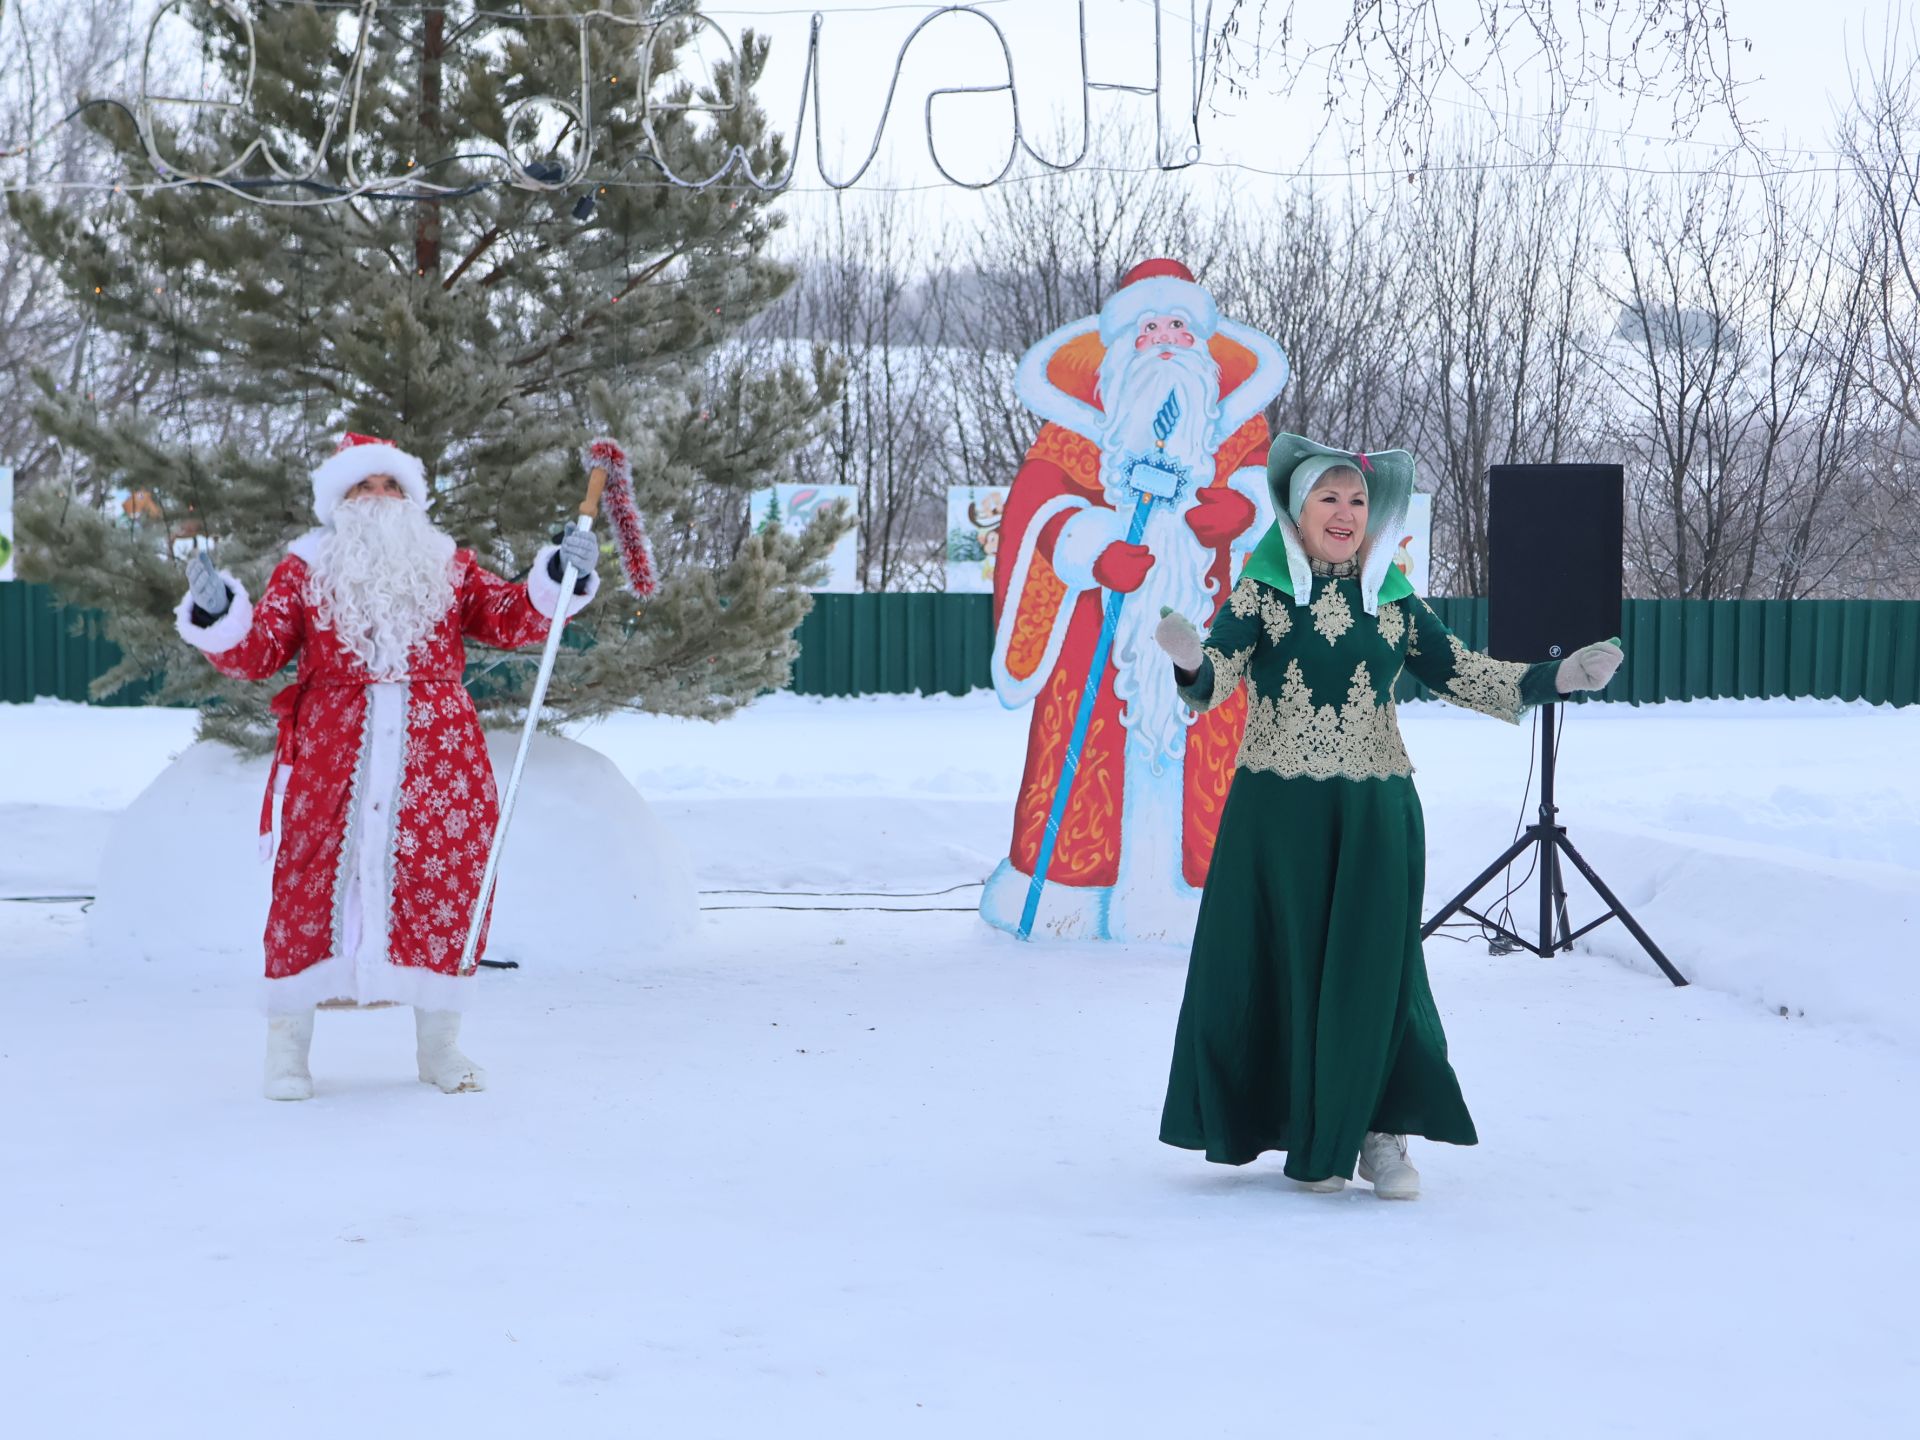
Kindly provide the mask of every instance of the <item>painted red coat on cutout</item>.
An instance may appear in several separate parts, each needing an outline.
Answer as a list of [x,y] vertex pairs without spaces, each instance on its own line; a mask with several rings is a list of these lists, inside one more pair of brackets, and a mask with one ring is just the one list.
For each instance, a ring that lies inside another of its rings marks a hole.
[[[1009,586],[1022,539],[1036,511],[1059,496],[1075,495],[1102,509],[1111,509],[1101,490],[1099,449],[1091,440],[1049,421],[1031,446],[1006,500],[995,577],[994,619],[999,628],[1010,605],[1016,613],[1002,660],[1016,680],[1038,675],[1061,604],[1074,606],[1067,635],[1033,704],[1026,762],[1016,807],[1009,853],[1014,868],[1030,877],[1034,868],[1102,622],[1103,590],[1089,589],[1070,597],[1051,565],[1059,522],[1046,526],[1018,594]],[[1122,840],[1124,731],[1112,660],[1104,671],[1074,790],[1062,822],[1047,878],[1056,884],[1081,887],[1112,886],[1118,878]],[[1182,876],[1196,889],[1204,884],[1245,724],[1245,700],[1237,694],[1190,727],[1186,754],[1181,859]],[[1050,379],[1097,407],[1093,381],[1104,351],[1097,334],[1088,334],[1063,347],[1049,365]],[[1254,416],[1223,441],[1216,452],[1213,485],[1225,488],[1237,470],[1262,466],[1270,437],[1264,417]],[[1222,396],[1249,378],[1256,358],[1228,339],[1211,342],[1221,369]],[[1216,613],[1234,583],[1229,542],[1221,542],[1213,556]]]
[[[1011,861],[1023,874],[1031,875],[1059,780],[1067,744],[1102,625],[1103,591],[1094,588],[1073,598],[1074,615],[1046,686],[1036,699],[1010,846]],[[1049,868],[1049,880],[1071,886],[1107,886],[1117,880],[1122,836],[1124,731],[1112,660],[1102,673],[1092,724],[1079,766],[1081,780],[1071,797]],[[1245,724],[1245,699],[1239,694],[1197,720],[1188,732],[1181,870],[1190,886],[1203,887]],[[1091,443],[1049,424],[1030,450],[1007,500],[1000,555],[1009,555],[1037,507],[1061,494],[1081,494],[1092,504],[1110,509],[1099,488],[1097,452]],[[1004,565],[996,576],[995,620],[1009,602],[1021,607],[1017,637],[1024,647],[1009,658],[1015,666],[1038,656],[1064,594],[1050,569],[1051,535],[1039,543],[1035,565],[1024,594],[1008,596]],[[1219,449],[1215,484],[1224,487],[1230,474],[1263,456],[1269,439],[1264,418],[1255,418]],[[1215,613],[1231,589],[1229,546],[1224,542],[1217,549],[1212,572],[1218,586]]]

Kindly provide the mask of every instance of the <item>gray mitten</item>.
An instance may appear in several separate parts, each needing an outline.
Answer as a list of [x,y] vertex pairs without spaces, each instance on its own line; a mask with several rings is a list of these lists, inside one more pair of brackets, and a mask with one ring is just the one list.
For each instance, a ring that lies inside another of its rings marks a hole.
[[189,560],[187,568],[189,591],[195,606],[211,619],[217,618],[225,613],[231,604],[231,592],[225,581],[219,576],[205,552],[196,551]]
[[1624,653],[1619,645],[1609,640],[1584,646],[1562,661],[1556,673],[1556,687],[1563,695],[1580,691],[1596,691],[1606,687],[1623,661]]
[[1185,616],[1163,606],[1162,615],[1154,633],[1157,643],[1172,659],[1178,669],[1186,673],[1198,672],[1203,662],[1202,638],[1193,623]]
[[600,553],[598,542],[590,531],[575,526],[567,528],[560,542],[560,554],[563,564],[572,564],[581,575],[593,573],[597,567]]
[[558,537],[558,552],[549,560],[548,573],[557,584],[563,579],[565,565],[571,564],[576,572],[576,593],[585,593],[588,587],[588,577],[595,573],[600,554],[598,542],[590,531],[569,523]]

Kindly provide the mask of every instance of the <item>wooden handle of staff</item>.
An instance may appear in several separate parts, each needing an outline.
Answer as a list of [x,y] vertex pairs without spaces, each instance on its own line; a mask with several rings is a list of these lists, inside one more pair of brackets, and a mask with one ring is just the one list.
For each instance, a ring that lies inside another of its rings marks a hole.
[[588,492],[580,506],[579,513],[591,519],[597,517],[605,484],[609,475],[605,468],[596,466],[590,471]]

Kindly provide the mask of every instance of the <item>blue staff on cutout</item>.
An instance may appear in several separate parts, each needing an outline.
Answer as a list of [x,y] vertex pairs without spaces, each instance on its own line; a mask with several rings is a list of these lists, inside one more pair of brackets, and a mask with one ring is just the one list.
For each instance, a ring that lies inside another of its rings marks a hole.
[[[1030,939],[1061,825],[1066,812],[1099,692],[1099,682],[1107,664],[1126,594],[1111,590],[1105,599],[1103,627],[1091,661],[1051,809],[1045,827],[1017,933],[1022,940]],[[1125,483],[1136,496],[1127,543],[1139,545],[1156,501],[1176,499],[1193,478],[1189,469],[1163,453],[1182,411],[1176,393],[1171,393],[1154,417],[1155,450],[1127,457]]]

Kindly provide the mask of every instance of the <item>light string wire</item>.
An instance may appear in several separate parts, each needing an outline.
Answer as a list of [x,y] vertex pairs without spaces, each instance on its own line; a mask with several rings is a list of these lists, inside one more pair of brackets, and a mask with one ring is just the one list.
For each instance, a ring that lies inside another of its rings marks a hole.
[[[1129,166],[1084,164],[1090,143],[1088,91],[1101,88],[1157,98],[1164,92],[1164,0],[1130,0],[1155,12],[1155,85],[1150,87],[1094,81],[1088,71],[1085,0],[1078,7],[1082,78],[1083,146],[1072,160],[1056,161],[1042,155],[1025,139],[1007,36],[981,9],[1012,0],[975,0],[965,5],[887,4],[751,12],[718,8],[698,14],[663,0],[646,19],[620,15],[602,8],[562,15],[528,15],[525,11],[477,7],[462,14],[522,24],[533,21],[574,23],[581,33],[583,98],[588,94],[587,26],[598,20],[656,32],[677,21],[693,19],[720,36],[737,60],[737,49],[709,15],[811,15],[813,20],[795,134],[804,132],[808,91],[813,97],[816,159],[824,185],[795,184],[799,145],[784,175],[771,179],[751,174],[751,159],[736,145],[719,172],[693,181],[661,165],[663,180],[633,180],[536,170],[498,151],[463,151],[414,164],[407,175],[369,182],[350,172],[351,185],[341,186],[315,178],[337,133],[346,79],[338,92],[314,164],[298,174],[280,165],[264,140],[255,140],[239,159],[211,175],[191,175],[160,156],[152,125],[152,103],[241,110],[245,102],[148,95],[139,109],[109,97],[83,100],[48,128],[19,145],[0,149],[0,160],[25,156],[91,107],[110,106],[126,113],[162,180],[0,180],[0,194],[37,191],[150,195],[164,189],[214,188],[266,207],[314,207],[363,199],[425,204],[457,200],[504,185],[536,191],[564,191],[584,186],[633,189],[680,187],[832,194],[859,185],[877,158],[907,55],[924,29],[946,14],[969,13],[992,27],[1010,79],[994,86],[946,87],[928,94],[925,125],[929,154],[942,177],[940,181],[865,186],[878,193],[906,193],[960,186],[980,190],[1009,180],[1028,181],[1073,169],[1110,174],[1148,174],[1191,166],[1301,182],[1416,179],[1464,170],[1592,171],[1671,178],[1730,177],[1741,182],[1848,173],[1848,164],[1772,164],[1775,153],[1836,157],[1839,152],[1792,147],[1768,150],[1767,162],[1733,169],[1725,161],[1737,151],[1753,162],[1752,147],[1728,147],[1719,161],[1705,166],[1646,165],[1620,160],[1545,158],[1415,165],[1274,168],[1241,160],[1202,160],[1199,140],[1210,46],[1193,45],[1192,140],[1181,161]],[[824,15],[929,10],[897,52],[886,104],[868,154],[850,177],[835,180],[825,165],[822,103],[826,87],[817,80]],[[1012,98],[1016,125],[1007,160],[989,180],[965,180],[953,175],[939,159],[933,119],[933,104],[940,96],[1004,92]],[[380,14],[422,14],[449,7],[389,0],[264,0],[271,4],[358,13],[360,20],[353,66],[349,140],[357,128],[367,34]],[[460,161],[507,166],[507,177],[450,186],[422,184],[422,175]],[[240,25],[248,41],[247,94],[254,80],[252,19],[231,0],[212,0]],[[182,0],[169,0],[152,18],[142,54],[141,85],[146,97],[153,44],[160,23]],[[276,173],[269,177],[239,177],[231,174],[257,152]],[[516,113],[545,99],[564,109],[578,126],[589,110],[545,97],[530,97],[515,107]],[[1189,3],[1190,34],[1211,35],[1212,0],[1192,30],[1199,4]],[[1016,176],[1008,173],[1022,151],[1041,163],[1041,172]],[[291,199],[264,192],[289,187],[307,191],[310,198]],[[666,107],[726,114],[735,106]],[[724,178],[737,165],[749,174],[745,185]],[[651,98],[643,95],[643,115],[650,119]],[[1165,140],[1156,105],[1156,139]],[[0,0],[0,22],[4,22],[8,0]],[[591,161],[589,149],[577,169]]]
[[[1153,6],[1154,81],[1148,86],[1095,78],[1090,67],[1086,2],[1077,3],[1082,128],[1078,153],[1061,160],[1043,153],[1027,135],[1011,42],[1000,24],[977,3],[938,6],[916,23],[897,51],[884,102],[866,157],[845,177],[835,177],[826,160],[825,100],[829,87],[820,77],[825,13],[813,11],[788,163],[780,173],[761,173],[746,146],[732,143],[719,167],[706,175],[681,174],[669,163],[655,123],[658,116],[736,114],[742,100],[657,100],[645,84],[639,98],[641,130],[650,149],[640,156],[663,176],[652,182],[592,176],[595,149],[590,27],[600,22],[646,35],[638,54],[642,81],[653,75],[661,40],[682,34],[717,36],[737,74],[741,52],[732,37],[707,13],[660,7],[644,19],[599,9],[560,16],[476,9],[473,16],[519,23],[570,23],[576,29],[579,64],[578,101],[552,96],[525,96],[506,111],[502,149],[436,157],[397,176],[370,180],[359,173],[355,156],[371,33],[382,12],[413,13],[442,8],[377,0],[305,0],[313,5],[358,15],[352,60],[335,94],[311,162],[302,171],[282,164],[265,137],[254,137],[237,157],[216,170],[196,170],[164,155],[154,121],[159,105],[245,114],[257,79],[254,21],[239,0],[208,0],[242,35],[247,64],[237,100],[155,94],[151,87],[154,45],[162,22],[186,0],[166,0],[151,18],[141,56],[140,97],[133,105],[110,98],[85,99],[46,131],[0,153],[0,160],[26,156],[90,107],[106,105],[126,112],[158,181],[0,182],[0,193],[27,190],[99,191],[150,194],[162,189],[211,188],[263,206],[313,207],[370,198],[436,204],[502,186],[552,194],[599,186],[751,189],[764,193],[808,190],[845,191],[861,183],[876,162],[895,108],[907,57],[931,25],[953,15],[986,24],[998,48],[1006,79],[991,84],[938,86],[927,93],[921,123],[929,157],[944,184],[979,191],[1006,180],[1024,154],[1049,174],[1081,169],[1094,143],[1091,96],[1097,90],[1153,99],[1157,163],[1143,170],[1176,170],[1201,162],[1200,118],[1206,81],[1206,46],[1194,46],[1188,138],[1169,159],[1165,115],[1165,0],[1143,0]],[[974,180],[957,175],[940,156],[935,104],[945,98],[1003,94],[1009,99],[1013,124],[1006,155],[992,176]],[[511,154],[520,125],[538,104],[558,110],[581,138],[569,167],[519,161]],[[503,165],[508,175],[458,186],[423,184],[420,174],[460,160]],[[824,187],[794,184],[811,101],[815,162]],[[1211,25],[1211,1],[1188,0],[1189,40]],[[336,144],[344,146],[345,185],[318,178]],[[310,192],[307,198],[288,198],[264,192],[292,187]],[[264,163],[271,175],[242,175],[255,160]]]
[[[1765,165],[1737,168],[1725,166],[1659,166],[1618,161],[1474,160],[1440,164],[1426,163],[1410,170],[1403,166],[1276,169],[1244,162],[1199,160],[1184,168],[1229,172],[1300,182],[1329,182],[1372,179],[1406,182],[1464,172],[1516,171],[1608,173],[1670,179],[1722,178],[1744,182],[1854,173],[1851,165]],[[140,182],[89,180],[0,184],[0,194],[33,192],[149,194],[193,188],[218,188],[258,203],[279,208],[307,208],[356,199],[421,203],[458,199],[497,187],[504,182],[484,181],[422,193],[370,192],[335,193],[322,182],[263,180],[212,182],[184,180]],[[1135,175],[1164,173],[1167,167],[1156,165],[1082,164],[1070,167],[1074,174]],[[652,181],[608,178],[582,180],[579,188],[634,190],[679,188],[670,180]],[[288,184],[330,192],[318,199],[304,200],[262,198],[251,187]],[[862,194],[904,194],[949,189],[945,181],[861,186]],[[837,194],[853,187],[793,184],[771,194]],[[993,183],[1000,186],[1054,180],[1055,172],[1010,175]],[[419,170],[472,158],[499,162],[502,157],[482,154],[455,154],[416,166]],[[743,193],[761,188],[745,183],[718,183],[707,187],[724,193]]]

